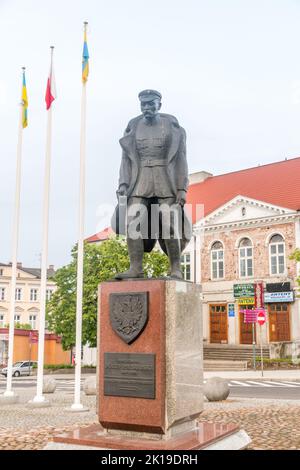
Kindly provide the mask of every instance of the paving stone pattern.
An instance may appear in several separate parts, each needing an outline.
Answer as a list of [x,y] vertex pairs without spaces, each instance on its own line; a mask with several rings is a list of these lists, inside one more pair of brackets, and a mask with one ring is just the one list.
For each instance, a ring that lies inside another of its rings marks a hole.
[[252,440],[248,448],[254,450],[300,450],[300,402],[295,403],[291,401],[263,400],[253,399],[243,406],[243,402],[238,403],[233,399],[226,403],[212,406],[206,403],[206,408],[201,416],[200,421],[208,421],[224,423],[233,423],[242,427],[248,434]]
[[[232,422],[239,425],[248,433],[252,440],[249,448],[257,450],[269,449],[300,449],[300,401],[268,400],[258,399],[230,398],[224,402],[205,403],[205,409],[199,421],[221,422],[226,423]],[[89,413],[71,413],[65,410],[66,406],[70,406],[70,397],[60,393],[56,393],[51,396],[52,408],[30,410],[25,406],[30,396],[23,392],[20,404],[0,407],[0,450],[40,450],[51,440],[54,435],[67,430],[97,422],[95,411],[96,398],[83,396],[82,403],[90,408]]]

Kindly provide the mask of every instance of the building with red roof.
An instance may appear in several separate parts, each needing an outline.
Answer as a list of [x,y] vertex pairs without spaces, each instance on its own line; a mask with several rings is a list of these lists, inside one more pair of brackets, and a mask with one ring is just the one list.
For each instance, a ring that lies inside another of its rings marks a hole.
[[[258,283],[263,289],[263,296],[261,300],[265,307],[267,316],[267,324],[262,328],[264,344],[283,343],[287,345],[296,340],[300,340],[300,302],[298,298],[298,285],[296,280],[300,273],[299,264],[290,258],[296,247],[300,248],[300,157],[215,176],[210,173],[203,171],[190,175],[190,184],[187,196],[187,209],[192,215],[194,235],[182,258],[182,265],[186,280],[201,283],[203,291],[203,316],[204,340],[208,343],[243,345],[252,344],[252,324],[245,323],[243,310],[255,308],[254,290]],[[103,241],[113,234],[111,227],[86,239],[91,243]],[[259,342],[259,328],[254,327],[254,341]]]
[[191,204],[203,204],[204,208],[204,216],[206,216],[238,195],[242,195],[253,199],[257,199],[273,205],[279,206],[295,210],[300,210],[300,157],[292,159],[278,162],[216,176],[203,172],[192,175],[191,182],[188,193],[188,198],[187,202]]
[[86,242],[91,243],[101,243],[101,242],[106,240],[110,237],[114,235],[114,233],[111,227],[108,227],[103,230],[85,239]]
[[[187,201],[193,216],[194,237],[184,253],[184,269],[187,277],[191,280],[202,284],[203,292],[203,308],[204,338],[207,343],[226,344],[252,344],[252,324],[246,322],[242,310],[255,308],[254,289],[258,283],[264,289],[262,301],[265,307],[268,321],[263,328],[263,343],[289,343],[300,339],[300,303],[297,298],[298,290],[299,264],[290,258],[296,247],[300,247],[300,157],[216,176],[206,172],[201,172],[191,175]],[[259,339],[259,329],[255,324],[254,339],[257,343]]]

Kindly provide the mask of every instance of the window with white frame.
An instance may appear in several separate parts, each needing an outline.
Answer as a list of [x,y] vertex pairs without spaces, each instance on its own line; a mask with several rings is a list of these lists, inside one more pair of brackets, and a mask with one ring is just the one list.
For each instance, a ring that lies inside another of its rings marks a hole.
[[2,287],[0,289],[0,299],[1,301],[5,301],[5,289],[6,288]]
[[0,314],[0,328],[4,328],[4,314]]
[[29,323],[31,327],[31,329],[35,330],[36,328],[36,322],[37,316],[35,315],[29,315]]
[[20,323],[21,317],[19,314],[15,314],[14,317],[14,322],[16,323]]
[[271,274],[275,275],[278,274],[283,274],[285,270],[285,245],[283,237],[280,234],[276,234],[271,237],[269,244],[270,269]]
[[16,288],[15,293],[15,300],[17,301],[21,301],[22,299],[22,289],[20,288]]
[[251,240],[248,238],[244,238],[240,241],[239,248],[239,269],[240,277],[249,277],[253,276],[253,249]]
[[49,301],[51,300],[51,297],[53,293],[53,290],[51,289],[47,289],[46,292],[46,300]]
[[30,301],[32,301],[36,302],[37,300],[38,293],[38,289],[34,288],[31,288],[30,291]]
[[191,257],[190,253],[186,253],[181,256],[181,265],[184,277],[185,280],[190,281],[191,279]]
[[211,248],[211,275],[212,279],[222,279],[224,276],[224,251],[223,244],[219,241],[215,241]]

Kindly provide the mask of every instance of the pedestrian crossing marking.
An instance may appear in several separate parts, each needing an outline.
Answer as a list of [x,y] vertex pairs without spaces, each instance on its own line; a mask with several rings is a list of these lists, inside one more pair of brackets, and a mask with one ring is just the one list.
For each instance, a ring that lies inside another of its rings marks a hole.
[[231,384],[235,384],[239,386],[248,387],[252,386],[248,384],[249,383],[237,381],[233,380],[234,381],[230,381],[229,384],[229,385]]
[[272,385],[269,386],[271,386],[274,385],[273,384],[278,385],[291,388],[297,388],[297,385],[293,384],[292,385],[289,383],[283,382],[267,381],[267,383],[272,384]]
[[247,382],[252,384],[256,386],[268,387],[272,387],[272,385],[270,385],[267,383],[263,382],[251,381],[247,381]]
[[[294,381],[293,382],[287,381],[285,381],[280,383],[283,383],[288,384],[298,387],[300,386],[300,382]],[[274,383],[273,380],[272,382]]]

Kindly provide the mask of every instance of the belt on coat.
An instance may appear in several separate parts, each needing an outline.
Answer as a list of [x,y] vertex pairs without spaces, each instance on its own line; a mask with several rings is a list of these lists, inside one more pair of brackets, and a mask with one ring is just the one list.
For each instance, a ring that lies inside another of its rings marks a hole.
[[163,166],[167,166],[167,162],[165,160],[161,159],[162,160],[156,159],[140,159],[141,167],[150,167]]

